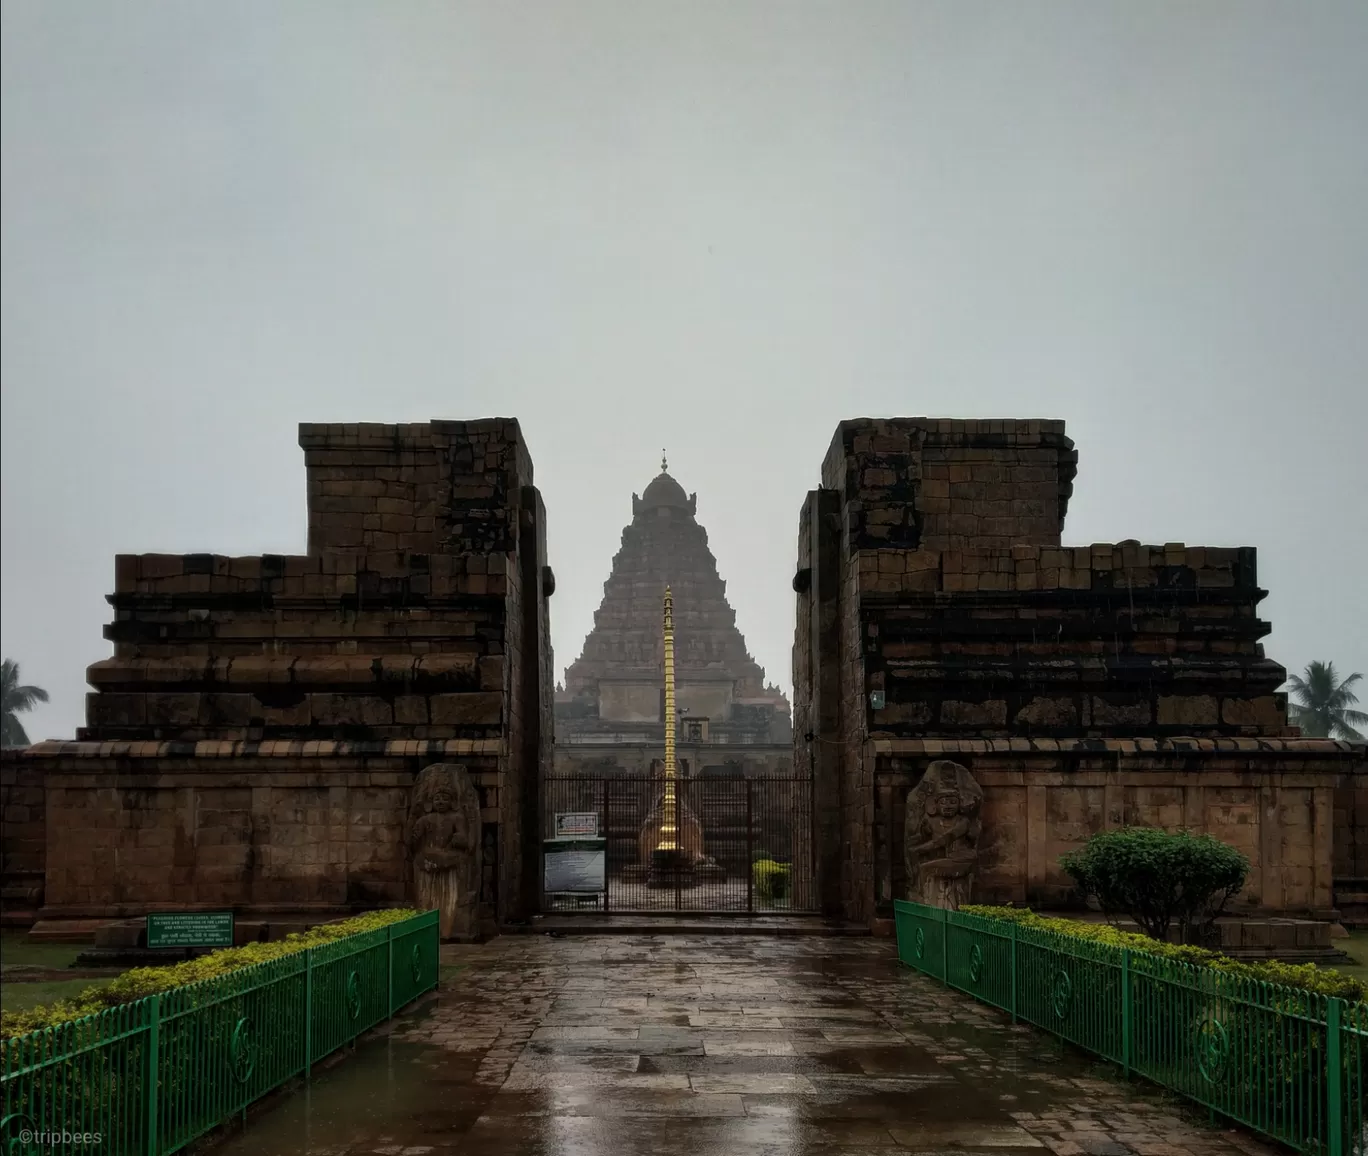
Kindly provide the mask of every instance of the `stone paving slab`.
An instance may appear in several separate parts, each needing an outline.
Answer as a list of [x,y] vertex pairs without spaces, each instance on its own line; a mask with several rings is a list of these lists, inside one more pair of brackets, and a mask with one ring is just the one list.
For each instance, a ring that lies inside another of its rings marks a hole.
[[1272,1156],[1274,1149],[1241,1132],[1210,1130],[1198,1114],[1147,1085],[1121,1083],[1110,1068],[898,965],[889,941],[816,937],[661,936],[628,937],[506,937],[481,945],[443,948],[443,962],[466,964],[439,992],[395,1020],[383,1038],[363,1042],[352,1057],[316,1075],[308,1090],[279,1100],[225,1146],[241,1156],[634,1156],[639,1153],[691,1156],[890,1156],[894,1153],[1091,1156]]

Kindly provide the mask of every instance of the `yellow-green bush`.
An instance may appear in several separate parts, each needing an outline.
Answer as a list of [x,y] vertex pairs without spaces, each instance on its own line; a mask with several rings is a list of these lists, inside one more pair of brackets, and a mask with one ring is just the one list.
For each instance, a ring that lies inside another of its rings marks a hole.
[[76,998],[20,1012],[5,1012],[0,1019],[0,1038],[9,1038],[74,1020],[177,987],[217,977],[233,971],[352,935],[375,930],[420,914],[415,909],[393,909],[371,912],[334,923],[320,925],[277,941],[256,943],[225,949],[172,965],[130,969],[107,985],[89,987]]
[[1126,948],[1209,968],[1244,978],[1272,983],[1355,1002],[1368,1000],[1368,984],[1330,968],[1321,968],[1314,964],[1291,964],[1274,961],[1240,961],[1197,946],[1168,944],[1137,932],[1124,931],[1107,924],[1038,915],[1028,909],[1005,906],[971,905],[961,909],[969,914],[1014,922],[1022,926]]
[[786,897],[788,893],[790,880],[790,867],[765,857],[757,861],[752,865],[755,896],[766,903]]

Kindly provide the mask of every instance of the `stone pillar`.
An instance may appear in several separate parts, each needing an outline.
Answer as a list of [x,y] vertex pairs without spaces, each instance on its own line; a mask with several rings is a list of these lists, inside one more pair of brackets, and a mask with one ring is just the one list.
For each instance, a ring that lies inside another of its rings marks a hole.
[[516,845],[515,884],[506,915],[513,920],[526,920],[537,910],[540,900],[541,833],[540,784],[551,753],[551,663],[549,625],[550,574],[547,564],[545,509],[539,490],[527,485],[521,491],[519,546],[520,635],[517,660],[518,685],[513,688],[516,721],[511,741],[518,754],[510,760],[508,781],[502,800],[507,809],[501,823]]
[[840,915],[842,856],[841,817],[842,807],[841,754],[840,585],[839,494],[830,489],[812,491],[804,511],[809,521],[811,584],[807,604],[812,676],[809,724],[812,739],[808,744],[808,765],[813,777],[814,838],[817,885],[821,912],[829,916]]

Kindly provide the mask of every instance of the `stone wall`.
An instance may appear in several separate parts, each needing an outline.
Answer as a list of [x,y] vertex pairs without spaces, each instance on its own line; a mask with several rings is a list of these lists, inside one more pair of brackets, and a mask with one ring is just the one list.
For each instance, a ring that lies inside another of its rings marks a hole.
[[[801,514],[794,657],[795,762],[829,767],[826,797],[840,822],[817,823],[823,910],[859,922],[868,921],[896,883],[877,862],[901,860],[901,823],[874,811],[887,806],[890,783],[907,788],[923,765],[894,767],[875,751],[882,744],[919,741],[944,747],[991,740],[1014,752],[1038,743],[1110,750],[1113,743],[1171,744],[1172,755],[1128,764],[1136,790],[1193,792],[1188,773],[1233,775],[1224,803],[1260,830],[1257,863],[1292,870],[1284,888],[1255,884],[1247,894],[1268,910],[1329,910],[1333,791],[1343,775],[1365,764],[1364,749],[1314,741],[1294,758],[1282,744],[1300,733],[1287,723],[1283,668],[1263,654],[1255,550],[1130,542],[1075,547],[1060,544],[1078,456],[1057,421],[955,421],[917,418],[842,422],[822,467],[822,489],[810,493]],[[1027,838],[1026,798],[1049,804],[1032,835],[1032,860],[1009,854],[995,870],[994,894],[1058,898],[1057,854],[1106,822],[1101,787],[1055,756],[996,774],[985,786],[994,822]],[[1316,802],[1294,795],[1270,819],[1266,792],[1295,771]],[[1196,754],[1211,744],[1238,743],[1240,766]],[[1202,823],[1220,825],[1203,810]]]
[[1060,421],[967,420],[898,418],[881,420],[859,419],[840,423],[822,467],[822,488],[837,491],[851,515],[845,528],[850,548],[944,549],[1006,547],[1021,542],[1058,545],[1076,468],[1077,454]]
[[4,923],[26,924],[32,921],[43,900],[46,834],[45,780],[40,767],[25,765],[9,757],[0,764],[0,917]]
[[231,558],[213,555],[121,555],[117,560],[114,622],[105,630],[117,653],[90,666],[87,724],[78,737],[98,741],[168,739],[276,740],[319,736],[358,740],[476,738],[496,736],[503,730],[511,670],[505,635],[510,611],[520,599],[515,555],[390,554]]
[[837,545],[841,531],[838,495],[830,490],[810,492],[800,515],[798,571],[794,581],[798,620],[794,649],[794,685],[806,691],[794,700],[794,769],[807,770],[812,779],[816,880],[820,910],[831,913],[842,910],[842,890],[857,874],[850,856],[859,843],[843,837],[848,816],[845,802],[850,793],[841,743],[841,629],[840,602],[841,564]]
[[[408,894],[409,866],[403,836],[412,779],[428,763],[453,760],[467,767],[479,792],[487,849],[494,851],[502,818],[498,740],[439,743],[267,742],[249,753],[243,743],[42,744],[21,756],[25,765],[42,765],[46,779],[48,830],[45,918],[115,918],[168,908],[226,907],[243,916],[287,912],[337,912],[401,904]],[[496,856],[486,858],[481,889],[485,921],[492,925],[502,905]]]
[[546,556],[545,511],[517,422],[496,419],[416,425],[301,425],[309,481],[309,554],[297,556],[119,555],[108,636],[116,653],[90,668],[86,725],[77,744],[40,744],[10,761],[48,776],[45,918],[94,917],[144,903],[351,908],[403,899],[406,866],[397,860],[411,779],[428,762],[459,753],[482,793],[486,914],[491,923],[526,919],[537,903],[537,783],[552,754],[552,668],[548,608],[554,581]]
[[1358,880],[1368,885],[1368,766],[1359,766],[1354,773],[1346,775],[1335,793],[1334,829],[1335,833],[1334,856],[1334,873],[1337,878]]
[[300,425],[299,442],[305,452],[309,509],[308,553],[377,552],[500,554],[514,551],[519,533],[517,514],[522,486],[531,484],[532,465],[516,419],[493,419],[405,424],[363,423]]
[[1239,849],[1252,863],[1248,883],[1231,910],[1328,918],[1333,912],[1332,833],[1335,785],[1350,746],[1314,740],[1105,740],[894,740],[873,740],[877,809],[874,837],[879,912],[891,915],[891,901],[906,896],[903,862],[905,796],[933,758],[951,758],[968,768],[985,792],[974,901],[1065,908],[1079,903],[1071,882],[1059,866],[1059,857],[1101,831],[1129,824],[1204,831]]
[[1259,639],[1272,628],[1257,617],[1257,604],[1266,594],[1257,587],[1255,550],[1127,544],[1063,548],[1024,544],[1001,550],[916,551],[862,550],[858,555],[866,692],[883,692],[884,706],[870,709],[869,729],[872,734],[1021,735],[1289,736],[1283,667],[1265,658]]
[[[793,773],[793,749],[791,745],[766,744],[707,744],[700,746],[682,742],[678,748],[678,759],[686,775],[735,775],[743,777],[787,777]],[[664,744],[610,743],[599,744],[578,742],[556,745],[554,752],[554,770],[557,777],[570,776],[609,777],[620,774],[645,775],[655,762],[663,763]]]
[[1335,793],[1334,806],[1334,851],[1335,901],[1345,924],[1357,927],[1368,927],[1368,757],[1353,773],[1346,775]]

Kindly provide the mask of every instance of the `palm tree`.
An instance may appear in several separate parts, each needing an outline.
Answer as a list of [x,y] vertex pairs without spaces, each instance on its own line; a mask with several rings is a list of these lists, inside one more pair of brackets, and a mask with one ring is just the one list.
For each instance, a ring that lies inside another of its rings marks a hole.
[[2,731],[0,735],[0,746],[7,748],[28,746],[30,741],[17,716],[19,712],[31,710],[35,703],[49,701],[48,693],[40,687],[19,684],[19,666],[13,660],[6,658],[0,665],[0,674],[2,678]]
[[1311,737],[1325,737],[1362,741],[1365,737],[1356,727],[1368,726],[1368,714],[1351,708],[1359,700],[1349,688],[1363,676],[1357,672],[1340,681],[1332,663],[1313,661],[1305,669],[1304,676],[1292,675],[1289,680],[1289,688],[1300,700],[1289,705],[1290,721],[1301,728],[1304,734]]

